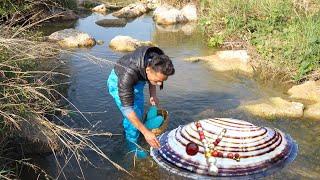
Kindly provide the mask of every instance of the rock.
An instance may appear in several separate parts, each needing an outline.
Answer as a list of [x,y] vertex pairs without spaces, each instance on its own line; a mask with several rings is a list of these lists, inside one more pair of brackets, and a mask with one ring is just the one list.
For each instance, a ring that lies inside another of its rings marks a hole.
[[304,117],[307,119],[311,119],[320,120],[320,102],[318,102],[318,103],[310,105],[307,106],[304,112]]
[[97,21],[95,23],[100,26],[105,27],[122,27],[126,26],[127,22],[125,19],[121,18],[119,19],[105,19]]
[[63,29],[65,30],[58,31],[51,34],[48,38],[50,41],[54,41],[58,43],[61,46],[67,48],[86,47],[90,47],[95,45],[96,44],[95,39],[88,34],[86,33],[84,33],[74,29]]
[[105,13],[107,10],[107,8],[105,4],[100,4],[102,5],[99,5],[93,8],[92,9],[93,12]]
[[320,81],[308,81],[304,83],[303,84],[294,86],[288,90],[288,94],[290,95],[290,98],[302,100],[317,102],[320,102]]
[[140,41],[131,37],[127,36],[117,36],[111,40],[109,46],[111,48],[116,51],[133,51],[137,48],[141,46],[148,45],[153,45],[152,42],[148,41]]
[[181,32],[186,35],[191,35],[194,31],[196,27],[196,24],[194,23],[187,23],[185,24],[178,24],[166,25],[162,25],[156,24],[156,29],[160,31],[161,32]]
[[64,11],[62,12],[60,18],[59,16],[59,20],[66,21],[70,21],[77,20],[79,17],[76,13],[71,10],[66,10],[68,11]]
[[303,117],[303,112],[304,106],[302,103],[294,102],[290,102],[283,99],[279,97],[271,97],[273,98],[269,98],[268,102],[264,103],[251,104],[242,106],[239,108],[245,110],[253,115],[265,118],[274,118],[278,117],[295,118],[299,118]]
[[148,7],[143,3],[138,3],[140,2],[132,4],[131,4],[127,6],[112,14],[114,16],[120,18],[135,18],[140,16],[145,13],[149,11]]
[[198,18],[197,13],[197,9],[195,5],[193,4],[188,4],[181,9],[181,13],[186,17],[188,21],[196,21]]
[[104,43],[104,41],[102,40],[98,40],[95,42],[99,45],[103,45]]
[[153,14],[153,18],[156,23],[162,25],[170,25],[180,23],[184,23],[188,21],[188,19],[183,15],[181,11],[171,6],[167,5],[164,5],[157,8],[156,9]]
[[253,73],[253,69],[251,65],[249,63],[249,57],[246,50],[228,50],[226,51],[220,51],[216,52],[216,54],[210,56],[185,58],[185,60],[188,61],[192,62],[203,61],[207,62],[213,70],[221,72],[234,71],[244,74],[248,75],[252,75]]
[[147,9],[154,10],[161,5],[161,2],[158,0],[148,0],[145,2],[147,7],[149,8]]

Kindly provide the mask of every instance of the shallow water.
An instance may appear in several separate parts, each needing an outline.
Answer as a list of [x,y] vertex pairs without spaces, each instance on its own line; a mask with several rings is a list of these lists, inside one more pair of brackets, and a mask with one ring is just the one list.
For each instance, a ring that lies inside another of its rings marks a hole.
[[[104,45],[97,45],[90,49],[80,49],[75,53],[80,56],[65,56],[65,69],[71,76],[70,80],[71,84],[68,90],[68,99],[83,112],[94,112],[85,114],[92,124],[99,122],[98,129],[122,135],[121,115],[106,88],[106,79],[113,66],[111,62],[115,61],[124,54],[113,52],[108,46],[108,42],[117,35],[128,35],[134,38],[153,41],[171,57],[176,68],[176,74],[168,79],[163,90],[158,92],[162,107],[168,110],[170,114],[170,120],[169,130],[201,118],[214,117],[226,117],[243,119],[258,125],[277,128],[291,135],[297,142],[299,146],[298,155],[294,162],[272,175],[266,178],[271,179],[315,179],[320,178],[320,122],[304,120],[277,119],[272,121],[252,117],[236,109],[240,104],[248,101],[275,96],[287,96],[281,91],[273,87],[260,84],[247,78],[228,73],[217,73],[210,70],[205,64],[184,62],[183,57],[207,55],[215,51],[208,49],[203,42],[203,38],[200,33],[196,31],[188,35],[181,32],[162,32],[156,28],[150,15],[140,17],[130,22],[124,28],[106,28],[95,25],[95,21],[106,18],[112,18],[111,15],[94,14],[78,20],[74,27],[90,34],[96,39],[105,41]],[[150,161],[138,161],[133,169],[133,156],[126,154],[123,136],[109,138],[96,138],[96,142],[111,159],[130,171],[140,179],[172,179],[177,178],[168,176],[165,171],[158,170],[157,166]],[[92,166],[87,163],[81,163],[85,179],[127,179],[131,177],[115,168],[109,163],[100,159],[94,153],[87,151],[86,154],[97,167]],[[37,163],[55,177],[58,169],[55,164],[53,155],[36,157]],[[72,162],[63,170],[67,179],[75,179],[83,177],[76,162]],[[76,127],[85,127],[89,125],[79,116],[73,116],[72,120]],[[102,59],[97,63],[93,62],[83,56],[86,52]],[[147,99],[148,91],[145,87],[145,94]]]

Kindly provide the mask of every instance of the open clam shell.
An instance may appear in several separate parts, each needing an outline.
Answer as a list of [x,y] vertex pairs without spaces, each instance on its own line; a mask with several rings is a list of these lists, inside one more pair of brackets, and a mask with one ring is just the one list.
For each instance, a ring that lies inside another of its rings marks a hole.
[[[223,129],[227,130],[220,143],[213,149],[223,153],[223,157],[216,157],[215,165],[218,169],[218,173],[214,176],[226,177],[239,176],[264,176],[275,171],[290,162],[296,157],[297,151],[297,146],[295,142],[290,136],[285,134],[279,130],[266,127],[259,127],[245,121],[235,119],[223,118],[217,118],[213,119],[205,119],[200,121],[206,140],[213,143]],[[208,169],[209,167],[208,162],[204,154],[204,146],[200,139],[197,129],[194,123],[190,123],[165,133],[160,136],[161,148],[157,149],[151,149],[151,155],[160,166],[175,174],[191,178],[212,177]],[[196,155],[191,156],[186,153],[186,145],[191,142],[196,143],[199,147],[199,151]],[[225,156],[229,153],[236,153],[240,155],[240,162]]]

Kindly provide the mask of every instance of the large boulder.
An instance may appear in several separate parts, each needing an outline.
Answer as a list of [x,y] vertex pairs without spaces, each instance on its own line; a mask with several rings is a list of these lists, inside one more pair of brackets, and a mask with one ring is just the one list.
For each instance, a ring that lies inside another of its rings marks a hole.
[[195,57],[187,58],[184,60],[192,62],[203,61],[207,62],[212,69],[216,71],[223,72],[234,71],[243,74],[248,75],[252,75],[254,71],[252,67],[249,63],[249,56],[246,50],[228,50],[224,51],[219,51],[214,54],[214,55],[199,57]]
[[134,3],[127,6],[123,8],[118,11],[113,13],[112,15],[119,18],[135,18],[140,16],[149,11],[149,10],[146,4],[138,2],[139,3]]
[[197,13],[197,9],[195,5],[193,4],[188,4],[181,9],[181,13],[186,17],[188,21],[196,21],[198,18]]
[[126,26],[127,22],[127,20],[122,18],[118,19],[105,19],[97,21],[95,23],[100,26],[105,27],[122,27]]
[[147,5],[148,9],[153,10],[154,10],[161,5],[161,4],[160,0],[148,0],[144,3]]
[[99,5],[93,8],[92,9],[93,12],[105,13],[107,10],[107,8],[105,4],[100,4],[102,5]]
[[303,100],[307,101],[320,102],[320,81],[308,81],[304,83],[303,84],[294,86],[288,90],[288,94],[289,94],[291,98],[296,99]]
[[90,47],[95,45],[96,43],[95,39],[88,34],[74,29],[65,29],[53,33],[47,38],[51,41],[54,41],[58,43],[61,47],[69,48],[86,47]]
[[259,117],[268,118],[286,117],[287,118],[299,118],[303,117],[303,113],[304,105],[301,103],[295,102],[291,102],[283,99],[279,97],[272,97],[267,100],[267,102],[250,104],[241,106],[240,109],[243,109],[252,114]]
[[117,36],[111,40],[109,46],[112,49],[116,51],[126,52],[130,51],[134,51],[137,48],[141,46],[146,46],[153,45],[152,42],[148,41],[141,41],[128,36]]
[[304,112],[304,117],[307,119],[311,119],[320,120],[320,102],[318,102],[318,103],[310,105],[307,106]]
[[171,6],[167,5],[164,5],[157,8],[156,9],[153,14],[153,18],[156,23],[162,25],[170,25],[180,23],[184,23],[188,21],[188,20],[183,14],[181,11]]
[[156,29],[160,32],[181,32],[186,35],[191,35],[194,31],[196,28],[196,23],[189,22],[191,23],[181,24],[164,25],[162,25],[156,24]]

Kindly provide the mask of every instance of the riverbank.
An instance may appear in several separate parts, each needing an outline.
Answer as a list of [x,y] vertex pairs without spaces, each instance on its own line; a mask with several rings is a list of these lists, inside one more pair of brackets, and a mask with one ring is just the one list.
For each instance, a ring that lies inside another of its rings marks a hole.
[[246,1],[230,0],[225,1],[201,1],[200,8],[201,16],[199,23],[207,38],[208,46],[213,47],[220,47],[228,49],[248,49],[251,56],[251,63],[260,74],[261,78],[267,79],[274,78],[282,79],[283,82],[292,82],[297,83],[308,80],[316,80],[320,78],[320,31],[318,27],[320,26],[320,5],[319,1],[307,0],[308,1],[292,0],[286,0],[282,1],[272,0]]

